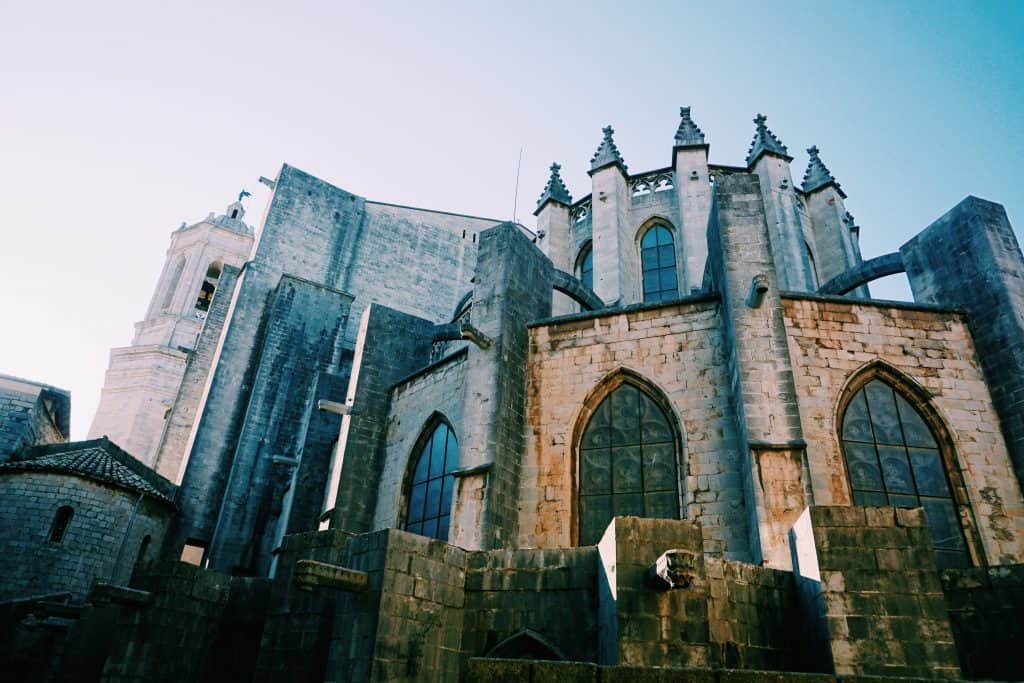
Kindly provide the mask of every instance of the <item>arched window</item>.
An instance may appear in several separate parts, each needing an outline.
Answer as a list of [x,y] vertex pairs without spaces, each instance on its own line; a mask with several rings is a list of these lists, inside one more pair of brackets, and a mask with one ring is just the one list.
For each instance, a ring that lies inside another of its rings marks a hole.
[[804,241],[805,250],[811,271],[811,275],[813,280],[813,285],[816,289],[821,283],[819,277],[813,252],[808,242]]
[[448,538],[454,479],[451,473],[458,467],[458,444],[455,434],[446,422],[441,421],[435,427],[418,452],[409,490],[405,529],[415,533],[444,540]]
[[924,507],[939,568],[969,566],[969,557],[959,514],[951,493],[950,481],[938,440],[922,415],[893,387],[879,379],[872,379],[854,394],[847,405],[843,416],[841,438],[855,505],[869,506]]
[[220,264],[215,262],[209,266],[207,272],[201,285],[199,295],[196,302],[195,307],[199,311],[204,312],[208,311],[211,302],[215,291],[217,282],[221,273],[221,268]]
[[151,542],[151,536],[147,534],[143,538],[140,544],[132,571],[133,577],[146,562],[148,550]]
[[61,506],[57,511],[53,520],[48,540],[54,543],[62,543],[71,520],[74,514],[73,508],[69,506]]
[[643,301],[648,302],[656,302],[678,298],[678,286],[676,270],[674,242],[671,232],[663,225],[655,225],[646,232],[641,241],[641,253],[643,288]]
[[577,268],[578,276],[583,285],[589,289],[593,290],[593,256],[592,243],[588,242],[581,251],[580,255],[577,261]]
[[652,398],[633,384],[623,383],[601,401],[588,422],[581,439],[579,449],[579,545],[597,544],[613,516],[631,515],[654,518],[680,518],[678,465],[675,434],[665,413]]
[[185,264],[185,259],[183,255],[179,255],[172,267],[172,271],[165,290],[164,297],[161,307],[162,311],[171,308],[173,301]]

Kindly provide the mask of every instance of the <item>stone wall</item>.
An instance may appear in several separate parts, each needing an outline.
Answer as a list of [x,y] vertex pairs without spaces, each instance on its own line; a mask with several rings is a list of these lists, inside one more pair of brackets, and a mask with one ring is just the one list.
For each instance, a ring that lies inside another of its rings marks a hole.
[[[342,417],[330,411],[316,409],[310,411],[301,451],[301,457],[292,486],[287,514],[287,528],[284,532],[290,534],[316,530],[320,527],[325,508],[327,490],[330,485],[331,467],[337,455],[338,440]],[[322,400],[343,403],[349,383],[350,359],[344,358],[339,373],[320,372],[316,379],[312,394],[311,406],[316,406]]]
[[973,679],[1024,680],[1024,581],[1024,564],[997,567],[943,570],[941,580],[960,663],[964,677]]
[[[150,536],[149,552],[152,557],[161,542],[172,512],[167,504],[144,497],[133,522],[132,513],[139,499],[136,493],[67,474],[20,471],[0,474],[0,572],[5,578],[0,584],[0,600],[65,591],[80,599],[86,596],[93,580],[126,583],[130,577],[144,537]],[[60,543],[51,542],[49,538],[57,509],[65,505],[73,508],[74,513]]]
[[[716,174],[713,203],[707,229],[709,288],[722,294],[722,334],[726,348],[728,383],[735,401],[743,474],[752,562],[783,569],[791,568],[786,535],[799,514],[811,502],[805,468],[801,427],[791,364],[786,352],[786,335],[779,291],[783,282],[803,282],[804,272],[798,265],[805,256],[802,238],[791,233],[802,228],[798,216],[777,213],[795,202],[788,166],[780,159],[766,154],[758,163],[762,178],[749,173]],[[794,256],[789,250],[798,243],[800,252]]]
[[783,671],[804,671],[796,653],[803,645],[799,640],[799,618],[793,573],[707,556],[705,563],[709,594],[708,616],[712,663],[726,668]]
[[921,305],[896,305],[851,301],[833,297],[793,296],[783,298],[789,349],[795,375],[801,422],[808,447],[808,461],[815,502],[824,505],[851,503],[850,491],[839,441],[838,406],[848,383],[860,372],[883,367],[930,395],[930,404],[946,424],[966,490],[952,492],[970,502],[986,561],[996,564],[1017,562],[1024,552],[1024,504],[999,427],[1000,423],[963,316]]
[[239,269],[229,265],[224,265],[202,329],[197,339],[194,350],[189,354],[186,368],[174,402],[164,424],[164,429],[157,447],[153,467],[160,474],[175,483],[180,483],[190,434],[193,428],[198,408],[207,386],[208,378],[238,280]]
[[[219,509],[252,396],[272,295],[285,274],[353,295],[352,311],[339,334],[335,371],[340,371],[345,351],[354,349],[362,310],[374,301],[437,321],[449,321],[457,301],[468,292],[475,262],[477,234],[497,221],[370,202],[287,165],[281,168],[252,259],[243,272],[228,315],[227,330],[218,344],[210,382],[199,409],[199,417],[187,447],[189,463],[182,481],[182,506],[186,523],[175,533],[167,553],[174,556],[188,539],[209,544],[218,521]],[[262,428],[299,441],[306,421],[263,424]],[[237,562],[236,550],[214,549],[211,556],[216,566],[229,566]],[[322,317],[318,311],[305,311],[310,325]],[[253,432],[253,438],[275,438],[275,434]],[[250,508],[247,512],[253,519],[262,513]]]
[[0,462],[13,458],[31,446],[65,442],[68,437],[70,410],[70,395],[62,390],[0,374]]
[[670,404],[681,431],[681,486],[686,517],[700,522],[705,532],[705,551],[736,559],[749,559],[740,454],[725,358],[719,303],[716,298],[700,297],[684,302],[628,308],[622,311],[589,313],[538,323],[530,328],[530,356],[527,370],[528,408],[527,449],[520,492],[521,530],[519,541],[521,546],[554,547],[573,545],[576,534],[574,522],[576,463],[576,441],[582,434],[581,416],[601,398],[600,389],[608,380],[625,371],[664,396]]
[[246,680],[251,676],[264,616],[266,580],[231,577],[180,562],[162,562],[151,566],[133,585],[149,593],[144,604],[122,606],[110,636],[111,648],[100,680],[110,683],[132,681],[185,681]]
[[960,674],[952,631],[922,509],[825,506],[810,508],[810,530],[794,535],[800,561],[797,567],[802,577],[820,581],[834,670],[839,676],[872,675],[937,678],[958,678]]
[[598,559],[595,547],[572,548],[527,550],[498,550],[474,553],[469,556],[465,587],[466,600],[462,649],[467,656],[491,656],[496,647],[530,647],[529,641],[518,644],[513,639],[530,631],[529,638],[539,637],[568,660],[597,662],[598,626],[597,584]]
[[[485,681],[492,683],[518,683],[526,680],[535,683],[732,683],[839,683],[834,675],[763,671],[718,670],[701,668],[662,667],[654,668],[623,665],[611,666],[600,666],[588,663],[541,661],[522,659],[495,659],[473,658],[466,663],[461,680],[466,682]],[[899,683],[899,679],[843,677],[842,681],[852,683]]]
[[386,455],[379,482],[379,490],[373,522],[373,529],[401,526],[403,520],[402,509],[405,484],[409,469],[410,460],[416,456],[415,448],[425,429],[435,415],[442,416],[449,422],[457,439],[462,439],[466,351],[458,351],[434,365],[429,369],[395,385],[391,392],[391,402],[386,428]]
[[[404,460],[397,464],[389,447],[392,391],[395,384],[428,364],[434,325],[428,321],[378,305],[371,305],[364,311],[353,366],[353,372],[345,402],[351,413],[343,418],[333,476],[341,478],[327,483],[338,502],[331,511],[332,527],[355,533],[393,524],[376,525],[375,511],[395,500],[396,492],[388,485],[402,481],[405,469],[393,470],[394,465],[403,468]],[[407,417],[399,411],[397,420]],[[407,424],[406,428],[417,428]]]
[[[271,587],[266,619],[258,654],[254,679],[258,683],[273,681],[321,681],[325,678],[336,611],[353,610],[352,596],[346,596],[334,588],[320,588],[315,591],[300,590],[294,583],[294,572],[297,560],[306,559],[339,565],[348,563],[347,547],[351,535],[335,530],[288,535],[284,538]],[[356,616],[350,616],[350,621],[355,622]]]
[[1024,486],[1024,258],[1004,208],[999,204],[969,196],[899,249],[916,301],[956,307],[965,311],[1000,423],[1019,482]]
[[[634,517],[616,517],[608,527],[599,545],[603,571],[602,580],[607,588],[600,593],[601,613],[600,663],[640,666],[674,666],[703,667],[711,664],[708,593],[700,526],[691,522],[649,519]],[[668,590],[659,590],[651,585],[648,570],[665,550],[677,549],[684,558],[685,583]]]
[[[276,290],[268,313],[250,397],[219,507],[214,534],[210,539],[210,567],[231,572],[265,574],[271,561],[271,554],[282,534],[285,493],[292,484],[294,471],[301,463],[306,428],[312,411],[316,410],[313,393],[319,373],[337,370],[340,360],[341,335],[345,326],[351,297],[335,290],[285,275]],[[186,504],[184,492],[181,497],[183,510],[189,513],[192,502]]]

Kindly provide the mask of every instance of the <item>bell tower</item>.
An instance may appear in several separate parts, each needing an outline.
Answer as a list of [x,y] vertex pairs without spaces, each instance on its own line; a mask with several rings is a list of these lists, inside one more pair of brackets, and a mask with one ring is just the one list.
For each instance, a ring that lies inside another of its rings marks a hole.
[[173,232],[163,268],[144,318],[135,325],[135,334],[130,346],[112,349],[99,406],[88,434],[89,439],[105,435],[147,465],[153,466],[165,419],[176,398],[189,357],[201,332],[224,265],[240,267],[249,257],[254,241],[253,229],[244,222],[245,208],[241,201],[250,194],[243,190],[221,215],[209,214],[205,219],[191,225],[184,223]]

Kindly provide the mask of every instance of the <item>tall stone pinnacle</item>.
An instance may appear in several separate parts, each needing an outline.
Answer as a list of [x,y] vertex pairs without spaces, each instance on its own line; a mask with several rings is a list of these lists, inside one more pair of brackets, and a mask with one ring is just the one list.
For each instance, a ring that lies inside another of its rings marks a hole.
[[782,157],[788,161],[792,160],[785,145],[765,126],[766,116],[759,114],[754,119],[757,128],[746,159],[749,168],[763,153],[771,153]]
[[806,150],[810,156],[808,166],[802,180],[802,188],[804,192],[811,192],[831,183],[841,192],[839,184],[821,160],[819,156],[819,150],[815,145]]
[[618,165],[623,172],[627,174],[627,167],[613,139],[614,129],[609,125],[602,129],[604,137],[597,150],[591,160],[590,175],[603,168],[612,165]]
[[550,177],[537,203],[537,207],[535,214],[549,201],[552,201],[567,205],[572,204],[572,198],[560,175],[561,164],[553,163],[550,167]]
[[679,147],[700,146],[705,145],[705,136],[701,130],[692,119],[690,115],[691,107],[681,107],[680,110],[681,121],[675,135],[675,146]]

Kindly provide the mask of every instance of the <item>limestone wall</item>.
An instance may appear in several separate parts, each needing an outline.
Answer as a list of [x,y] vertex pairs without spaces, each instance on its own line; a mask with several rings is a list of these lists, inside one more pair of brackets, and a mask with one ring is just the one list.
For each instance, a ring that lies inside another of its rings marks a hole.
[[193,427],[200,402],[206,388],[210,371],[237,282],[239,272],[237,268],[225,265],[220,276],[213,300],[194,349],[188,356],[187,365],[172,406],[163,425],[163,432],[156,449],[153,467],[159,474],[176,483],[180,483],[190,433]]
[[[135,493],[70,475],[46,472],[15,472],[0,474],[0,573],[5,578],[0,583],[0,600],[65,591],[80,599],[86,595],[94,579],[115,583],[126,583],[130,577],[144,537],[151,536],[147,560],[153,557],[162,540],[172,511],[164,504],[145,498],[129,530],[129,521],[138,498]],[[74,513],[60,544],[48,540],[57,509],[64,505],[73,507]]]
[[[466,603],[462,650],[467,656],[508,656],[528,652],[529,642],[517,643],[509,639],[528,630],[553,646],[562,657],[578,661],[596,661],[598,639],[597,572],[598,568],[597,551],[593,547],[533,550],[498,550],[470,554],[466,577]],[[500,649],[509,648],[503,655]]]
[[705,563],[709,595],[708,614],[711,660],[720,666],[733,669],[773,670],[777,671],[800,670],[801,663],[796,655],[801,646],[794,578],[791,572],[707,556]]
[[399,526],[402,521],[401,509],[410,460],[416,456],[415,447],[432,417],[437,414],[448,420],[458,439],[462,438],[466,359],[466,352],[458,352],[438,364],[432,369],[394,387],[391,394],[391,403],[387,425],[386,454],[373,521],[373,529],[380,529]]
[[944,570],[940,575],[960,663],[964,677],[974,679],[1017,680],[1024,678],[1024,655],[1020,649],[1024,638],[1024,565]]
[[528,547],[557,547],[575,544],[576,442],[582,433],[581,416],[601,382],[619,371],[630,371],[661,391],[670,403],[682,431],[682,492],[686,516],[703,524],[706,551],[737,559],[749,559],[741,470],[718,301],[701,297],[686,303],[632,308],[623,312],[581,315],[532,326],[528,367],[527,450],[520,493],[521,529],[519,544]]
[[[23,449],[36,445],[59,443],[67,440],[70,399],[66,393],[46,386],[0,375],[0,463],[19,454]],[[57,411],[63,410],[63,426]],[[54,405],[54,401],[62,402],[61,406]]]
[[991,564],[1015,563],[1024,558],[1024,504],[1000,430],[1000,426],[965,320],[958,314],[921,307],[848,302],[841,299],[787,296],[783,298],[786,327],[815,502],[820,505],[851,504],[850,489],[839,441],[838,408],[846,384],[858,373],[880,360],[932,397],[930,403],[947,426],[966,489],[963,493],[970,502],[985,558]]
[[798,548],[816,548],[816,564],[802,551],[799,574],[820,583],[835,673],[843,676],[874,675],[934,678],[959,678],[960,670],[942,588],[931,552],[931,543],[922,509],[834,506],[809,508],[811,529],[795,537]]

